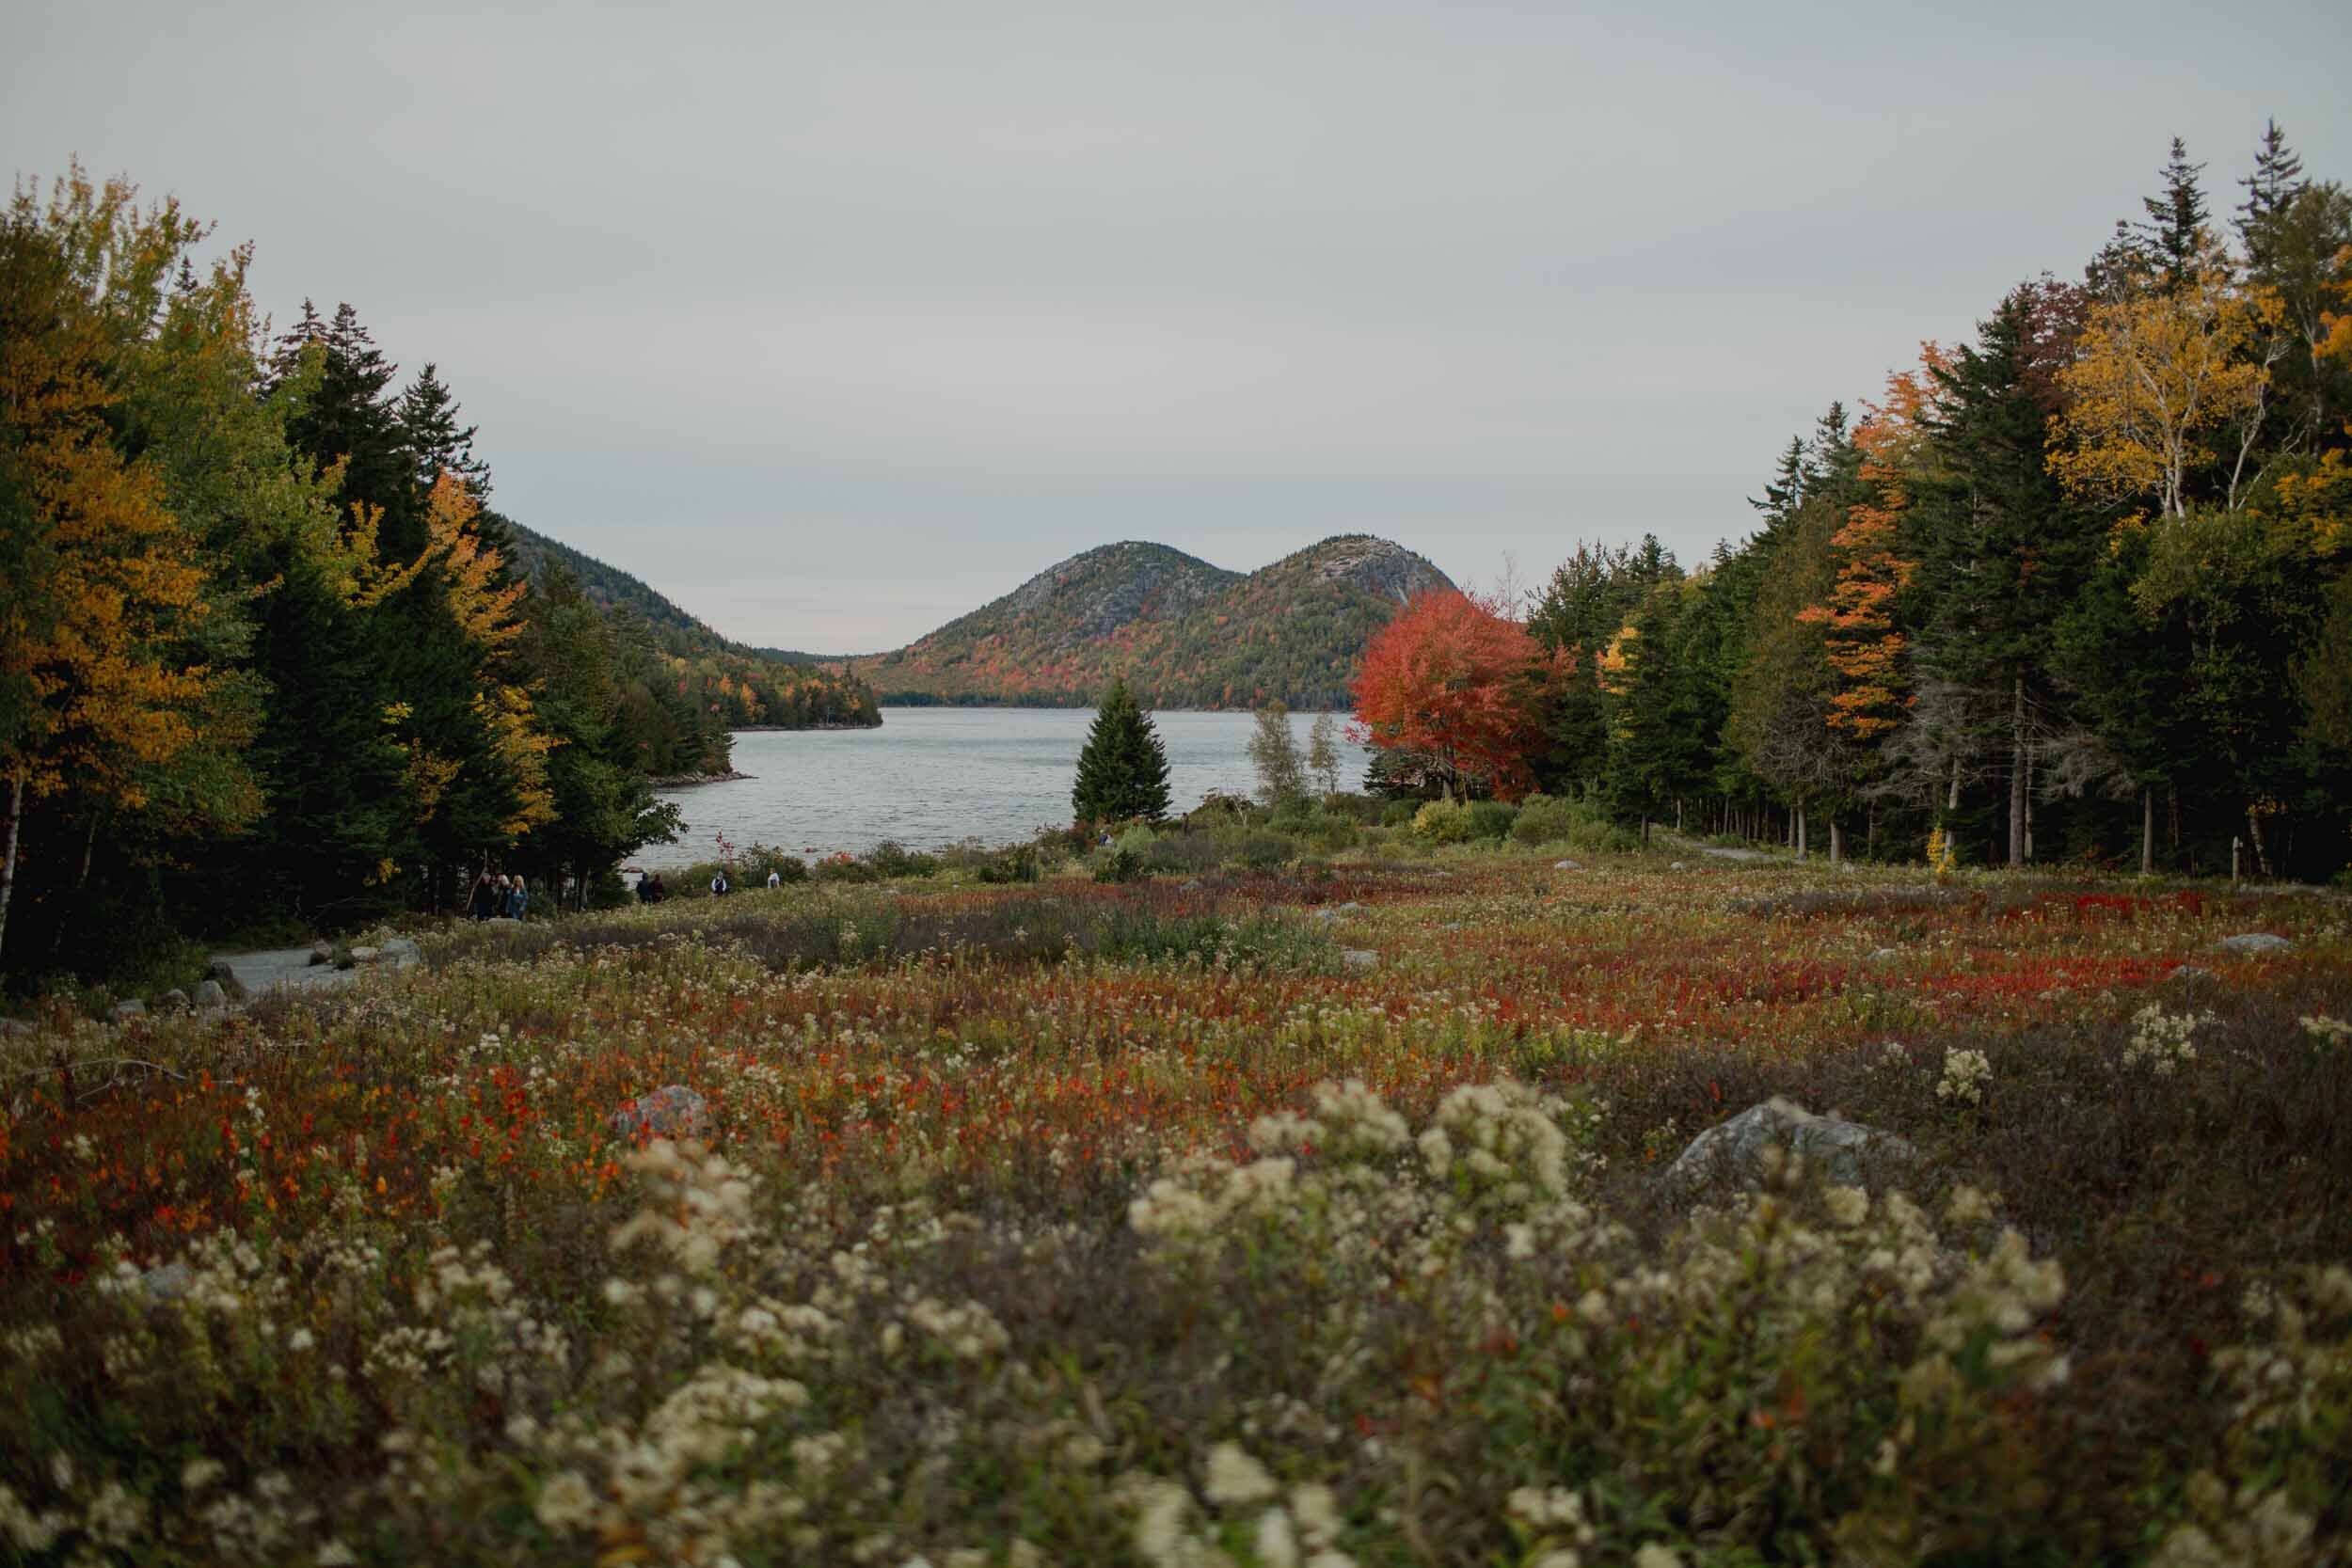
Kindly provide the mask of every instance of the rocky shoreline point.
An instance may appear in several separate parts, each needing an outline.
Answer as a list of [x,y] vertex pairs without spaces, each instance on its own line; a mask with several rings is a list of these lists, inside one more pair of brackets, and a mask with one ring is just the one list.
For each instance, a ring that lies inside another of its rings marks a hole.
[[731,769],[717,773],[693,773],[656,776],[648,781],[653,788],[660,790],[670,790],[720,783],[748,781],[755,776]]

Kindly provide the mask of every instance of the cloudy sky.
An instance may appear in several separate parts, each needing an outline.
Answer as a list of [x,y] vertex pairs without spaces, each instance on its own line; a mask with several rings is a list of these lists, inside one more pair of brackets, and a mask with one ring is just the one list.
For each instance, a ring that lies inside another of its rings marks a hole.
[[2352,180],[2351,10],[2339,0],[1904,5],[1346,3],[810,4],[520,8],[14,0],[0,57],[0,141],[18,174],[53,174],[76,153],[258,243],[257,290],[282,323],[305,298],[351,301],[404,367],[436,359],[480,428],[503,510],[644,578],[736,638],[837,652],[895,646],[1089,545],[1144,537],[1247,570],[1335,531],[1375,531],[1422,551],[1467,584],[1540,578],[1576,539],[1657,533],[1688,558],[1741,531],[1775,451],[1832,400],[1867,398],[1923,339],[1962,337],[2009,284],[2044,269],[2069,275],[2153,185],[2170,135],[2185,135],[2223,212],[2267,115],[2280,119],[2313,173]]

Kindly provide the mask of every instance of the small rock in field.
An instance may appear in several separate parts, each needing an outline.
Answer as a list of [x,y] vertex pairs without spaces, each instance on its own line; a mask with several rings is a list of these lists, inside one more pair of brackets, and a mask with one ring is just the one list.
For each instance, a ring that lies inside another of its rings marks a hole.
[[1564,859],[1554,863],[1553,869],[1566,871],[1579,871],[1582,869],[1581,863],[1572,859]]
[[186,1294],[193,1283],[193,1273],[189,1265],[183,1261],[174,1261],[145,1271],[140,1277],[140,1283],[151,1298],[159,1302],[174,1301]]
[[523,924],[520,920],[512,917],[495,916],[484,923],[487,926],[493,927],[514,928],[518,927]]
[[2222,939],[2216,944],[2220,948],[2241,954],[2280,952],[2290,948],[2292,944],[2288,939],[2265,932],[2255,932],[2233,935]]
[[611,1128],[621,1136],[633,1138],[640,1135],[675,1139],[707,1137],[712,1126],[705,1096],[682,1085],[670,1085],[625,1103],[610,1119]]
[[1677,860],[1670,863],[1669,869],[1675,871],[1681,871],[1687,868],[1684,862]]
[[238,978],[232,966],[225,960],[215,959],[209,964],[206,974],[206,979],[217,985],[229,1000],[244,1000],[246,990]]
[[381,956],[381,949],[372,945],[363,945],[351,948],[351,960],[354,965],[371,965],[376,963]]
[[2196,965],[2182,964],[2175,967],[2166,977],[2169,980],[2195,980],[2212,977],[2214,972]]
[[1871,952],[1868,956],[1868,962],[1885,962],[1897,959],[1900,957],[1899,950],[1890,947],[1882,947]]
[[145,1002],[140,999],[133,998],[119,1002],[110,1009],[109,1020],[117,1023],[123,1023],[132,1019],[145,1016],[148,1011]]
[[309,961],[311,966],[325,965],[334,963],[334,954],[331,948],[319,944],[311,949]]
[[172,988],[157,998],[156,1005],[158,1010],[164,1012],[179,1012],[188,1010],[190,1000],[187,992],[178,988]]
[[381,946],[379,962],[395,967],[412,965],[421,960],[421,954],[419,944],[412,939],[403,937],[389,940]]
[[1816,1116],[1778,1097],[1752,1107],[1698,1135],[1657,1179],[1658,1188],[1674,1202],[1689,1202],[1717,1180],[1748,1189],[1761,1185],[1764,1149],[1772,1144],[1804,1156],[1810,1167],[1828,1181],[1857,1185],[1882,1165],[1915,1161],[1916,1151],[1908,1142],[1891,1133],[1834,1117]]
[[1344,968],[1351,972],[1368,972],[1377,968],[1380,957],[1375,951],[1349,949],[1342,951],[1342,958]]
[[199,983],[194,995],[194,1004],[200,1010],[215,1010],[226,1006],[229,999],[226,991],[219,982],[208,978]]

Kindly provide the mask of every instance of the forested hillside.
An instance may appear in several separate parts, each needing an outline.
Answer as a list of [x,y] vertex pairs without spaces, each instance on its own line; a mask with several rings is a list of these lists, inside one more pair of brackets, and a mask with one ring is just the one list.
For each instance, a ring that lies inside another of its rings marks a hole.
[[687,682],[686,691],[697,712],[716,714],[724,729],[761,725],[791,729],[820,727],[869,727],[882,722],[871,692],[864,684],[810,656],[747,647],[724,638],[634,576],[510,521],[515,559],[523,576],[534,588],[545,584],[552,568],[570,574],[586,598],[626,624],[642,624],[670,664],[673,676]]
[[2079,863],[2260,875],[2341,876],[2352,849],[2352,193],[2310,176],[2274,125],[2223,212],[2177,140],[2156,193],[2073,278],[2026,278],[1992,304],[1970,341],[1928,347],[1854,414],[1839,403],[1787,447],[1755,503],[1761,527],[1688,571],[1657,545],[1581,546],[1527,606],[1429,600],[1397,621],[1367,658],[1359,708],[1398,779],[1517,792],[1531,786],[1604,800],[1620,817],[1936,863]]
[[1083,705],[1096,699],[1114,677],[1123,678],[1143,706],[1159,708],[1225,708],[1281,701],[1295,708],[1345,707],[1348,682],[1370,638],[1416,593],[1451,584],[1441,572],[1421,557],[1383,540],[1353,534],[1329,539],[1245,577],[1165,546],[1131,542],[1097,547],[1049,568],[1012,593],[896,652],[857,660],[850,666],[889,702],[1005,703],[1036,705]]
[[492,478],[453,395],[429,361],[404,382],[349,304],[269,335],[246,289],[249,246],[199,266],[204,228],[170,202],[141,208],[127,182],[94,183],[77,168],[49,193],[22,185],[0,224],[0,784],[6,821],[0,879],[0,974],[20,985],[48,974],[102,974],[169,950],[185,935],[241,927],[343,925],[401,908],[449,908],[485,866],[586,890],[637,846],[670,835],[676,813],[652,799],[652,779],[726,768],[730,722],[871,721],[871,699],[843,677],[770,664],[722,641],[646,589],[514,524],[491,508]]

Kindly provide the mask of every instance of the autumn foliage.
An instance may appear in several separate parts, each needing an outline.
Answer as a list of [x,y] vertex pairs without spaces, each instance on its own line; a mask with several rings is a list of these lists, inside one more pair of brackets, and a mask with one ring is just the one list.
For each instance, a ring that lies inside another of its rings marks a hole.
[[1418,595],[1372,641],[1354,686],[1357,715],[1365,736],[1373,745],[1421,756],[1447,788],[1465,781],[1483,781],[1502,800],[1517,800],[1533,786],[1528,760],[1540,744],[1542,696],[1557,667],[1523,626],[1459,590],[1438,590]]

